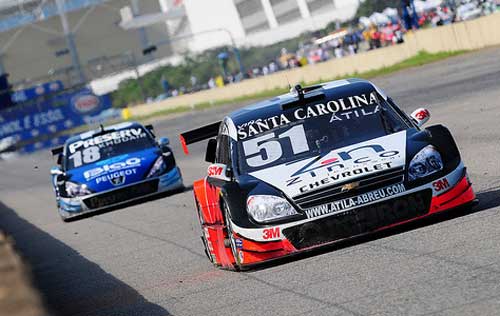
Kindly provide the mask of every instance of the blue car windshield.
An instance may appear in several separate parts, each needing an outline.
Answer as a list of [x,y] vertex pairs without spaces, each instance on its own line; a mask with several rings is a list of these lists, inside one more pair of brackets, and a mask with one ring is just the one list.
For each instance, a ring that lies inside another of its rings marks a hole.
[[154,140],[146,130],[140,126],[134,126],[98,134],[87,138],[79,139],[67,144],[65,150],[65,159],[64,164],[65,170],[69,170],[91,164],[117,156],[150,148],[155,146]]
[[328,153],[333,150],[407,129],[411,126],[384,100],[375,97],[370,94],[358,100],[352,97],[336,108],[334,103],[328,102],[329,106],[322,104],[311,104],[286,110],[279,116],[274,116],[268,120],[257,120],[237,127],[239,139],[237,143],[236,164],[240,174],[246,174],[278,165],[290,163]]

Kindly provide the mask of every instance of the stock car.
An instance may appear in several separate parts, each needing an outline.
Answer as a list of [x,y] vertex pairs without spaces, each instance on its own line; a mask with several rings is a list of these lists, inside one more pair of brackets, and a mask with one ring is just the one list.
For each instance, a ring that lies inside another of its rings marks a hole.
[[429,111],[421,107],[408,116],[380,89],[369,81],[358,79],[346,79],[303,88],[299,84],[290,93],[237,110],[215,123],[182,133],[180,139],[185,152],[189,153],[188,145],[208,139],[205,160],[210,163],[206,177],[194,183],[194,197],[201,228],[201,237],[208,259],[218,267],[238,270],[340,241],[371,233],[459,207],[471,207],[477,200],[456,144],[449,130],[442,125],[421,128],[430,118]]
[[180,170],[177,166],[167,137],[156,140],[152,124],[144,126],[134,122],[126,122],[106,127],[101,125],[100,129],[87,132],[69,138],[64,145],[52,149],[52,154],[57,157],[58,166],[51,169],[52,183],[56,198],[57,208],[62,219],[66,221],[84,214],[117,206],[124,203],[169,191],[182,190],[184,186]]

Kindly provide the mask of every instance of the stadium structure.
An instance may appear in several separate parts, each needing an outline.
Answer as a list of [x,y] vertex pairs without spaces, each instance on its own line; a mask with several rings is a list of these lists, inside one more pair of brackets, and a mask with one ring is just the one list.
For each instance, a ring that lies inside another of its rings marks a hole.
[[[0,2],[0,72],[10,73],[10,82],[20,87],[40,82],[55,80],[71,83],[99,78],[128,68],[132,65],[161,60],[173,62],[188,51],[196,52],[223,45],[249,46],[270,44],[299,35],[303,32],[322,28],[332,21],[344,21],[353,17],[359,4],[357,0],[166,0],[7,0]],[[151,54],[144,56],[143,51],[154,44],[158,48]]]

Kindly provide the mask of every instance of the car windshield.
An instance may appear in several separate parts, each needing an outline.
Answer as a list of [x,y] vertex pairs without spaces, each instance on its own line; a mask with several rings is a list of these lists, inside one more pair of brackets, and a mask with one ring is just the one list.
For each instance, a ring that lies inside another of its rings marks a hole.
[[155,146],[154,140],[146,130],[140,126],[133,126],[97,135],[75,141],[66,145],[65,152],[65,170],[69,170],[80,167],[113,157],[146,149]]
[[286,110],[279,116],[275,116],[271,119],[257,120],[237,127],[239,139],[237,143],[237,167],[241,175],[278,165],[290,163],[328,153],[333,150],[357,143],[391,134],[409,128],[409,126],[386,101],[378,99],[378,95],[369,102],[363,102],[371,97],[362,98],[361,105],[354,98],[348,99],[353,104],[341,103],[340,109],[335,107],[335,103],[319,104],[311,104]]

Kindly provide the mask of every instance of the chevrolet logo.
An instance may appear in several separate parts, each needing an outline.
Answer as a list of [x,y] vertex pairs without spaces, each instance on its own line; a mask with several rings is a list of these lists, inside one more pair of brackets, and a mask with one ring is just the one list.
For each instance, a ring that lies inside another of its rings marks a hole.
[[342,186],[341,191],[342,192],[348,192],[352,190],[354,190],[358,188],[360,184],[359,182],[354,182]]

